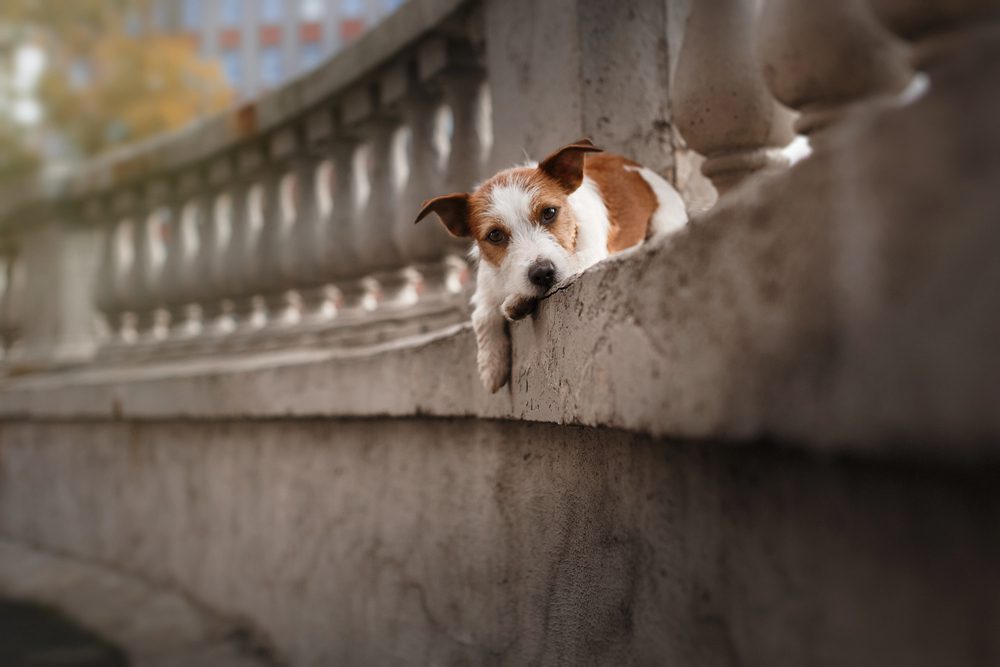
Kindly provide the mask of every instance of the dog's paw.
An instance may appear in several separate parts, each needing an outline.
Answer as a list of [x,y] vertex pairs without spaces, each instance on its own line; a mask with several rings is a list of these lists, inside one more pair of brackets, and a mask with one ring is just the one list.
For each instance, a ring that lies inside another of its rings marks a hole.
[[481,381],[486,389],[491,393],[495,393],[508,382],[510,373],[508,368],[501,368],[499,365],[494,364],[490,365],[481,365],[479,369]]
[[489,392],[495,393],[509,381],[511,370],[511,343],[506,324],[499,310],[494,307],[477,309],[473,314],[472,319],[477,341],[477,365],[482,383]]
[[495,341],[490,349],[480,349],[478,361],[478,367],[481,380],[485,388],[491,393],[495,393],[508,382],[510,375],[510,346],[508,341]]

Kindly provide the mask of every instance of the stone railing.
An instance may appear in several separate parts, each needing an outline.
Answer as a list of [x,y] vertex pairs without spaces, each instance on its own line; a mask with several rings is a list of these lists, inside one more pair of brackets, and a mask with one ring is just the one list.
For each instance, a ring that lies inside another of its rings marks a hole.
[[[32,205],[42,203],[58,218],[58,238],[68,225],[89,230],[69,248],[67,239],[46,238],[39,245],[99,259],[50,281],[40,279],[54,258],[18,250],[17,232],[9,234],[4,257],[3,337],[10,362],[43,365],[97,358],[104,361],[314,343],[370,341],[465,320],[469,271],[462,247],[437,224],[414,225],[415,213],[429,193],[470,188],[482,175],[491,139],[479,11],[472,2],[411,2],[371,35],[320,70],[257,102],[173,135],[121,150],[86,165],[49,188],[53,194],[33,198],[20,193],[3,217],[9,228],[38,214]],[[72,300],[95,305],[97,311],[64,312]],[[54,288],[66,292],[54,305],[44,301]]]
[[[907,168],[947,163],[943,138],[920,127],[940,126],[935,105],[953,109],[952,70],[991,46],[995,1],[983,0],[957,5],[894,0],[806,3],[791,0],[647,3],[629,8],[566,0],[561,20],[530,7],[555,30],[543,48],[523,25],[528,5],[452,0],[413,0],[366,37],[315,72],[234,113],[94,160],[64,178],[9,187],[0,209],[0,333],[8,370],[14,373],[87,362],[90,366],[228,352],[365,346],[447,328],[465,321],[471,281],[463,247],[434,222],[413,225],[414,210],[430,194],[467,189],[485,174],[584,134],[673,178],[698,219],[750,218],[763,199],[808,222],[787,233],[788,245],[811,229],[818,249],[785,252],[783,259],[811,256],[817,300],[847,299],[850,316],[874,316],[862,295],[832,295],[855,284],[854,271],[883,272],[868,245],[844,258],[845,249],[908,210],[908,199],[879,180],[902,187]],[[951,214],[989,210],[990,194],[973,210],[974,196],[949,204]],[[843,313],[822,310],[818,329],[834,329]],[[934,179],[921,173],[912,190],[935,195]],[[767,315],[766,298],[753,313],[752,318]],[[908,164],[904,152],[929,154]],[[461,400],[445,412],[468,413]],[[761,279],[777,294],[776,278]],[[812,152],[795,170],[786,167]]]
[[[585,104],[581,129],[672,172],[693,207],[711,200],[711,189],[687,165],[699,165],[718,191],[725,193],[754,172],[772,170],[788,162],[783,150],[799,132],[815,146],[854,109],[919,88],[904,45],[880,25],[879,16],[906,39],[920,41],[940,19],[961,29],[963,11],[909,8],[907,3],[857,1],[808,5],[792,0],[669,3],[659,24],[669,48],[662,66],[628,70],[607,47],[588,54],[587,32],[577,36],[577,62],[596,71],[598,82],[561,82],[557,65],[504,59],[486,42],[491,17],[508,21],[498,9],[464,1],[411,2],[379,29],[320,70],[260,101],[187,130],[108,155],[56,182],[14,186],[4,195],[0,332],[8,363],[30,369],[97,358],[101,361],[291,345],[372,342],[464,320],[469,278],[462,247],[436,224],[412,225],[413,213],[425,196],[468,188],[491,168],[508,163],[522,147],[544,150],[574,134],[559,123],[566,104]],[[534,84],[545,99],[512,99],[509,83],[520,67],[552,69],[549,85]],[[491,82],[501,96],[501,151],[492,152]],[[672,75],[670,89],[631,104]],[[679,135],[666,131],[661,122],[669,106]],[[581,17],[598,25],[603,9]],[[922,66],[935,54],[919,48]]]

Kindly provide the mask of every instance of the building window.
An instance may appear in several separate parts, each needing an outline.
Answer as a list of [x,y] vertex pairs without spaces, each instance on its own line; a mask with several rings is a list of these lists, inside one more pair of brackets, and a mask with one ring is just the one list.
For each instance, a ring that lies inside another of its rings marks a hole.
[[260,50],[260,74],[262,83],[267,87],[271,87],[275,86],[281,82],[283,74],[282,69],[282,54],[280,48],[276,46],[270,46]]
[[234,27],[240,25],[242,21],[243,7],[243,0],[221,0],[219,7],[219,16],[221,24],[226,27]]
[[165,2],[161,2],[154,3],[152,10],[151,23],[155,31],[164,31],[168,25],[168,8]]
[[126,13],[124,20],[124,32],[130,37],[137,37],[141,31],[141,22],[139,14],[137,10],[133,8]]
[[196,30],[201,26],[202,20],[202,0],[184,0],[182,7],[182,14],[181,19],[183,27],[188,30]]
[[364,4],[363,0],[341,0],[340,5],[340,12],[342,16],[354,18],[361,18],[364,14]]
[[221,59],[222,68],[228,81],[233,88],[240,90],[243,88],[242,63],[242,59],[240,51],[236,50],[227,50],[222,52]]
[[301,44],[299,54],[299,63],[300,71],[305,71],[310,70],[317,66],[323,58],[323,51],[321,42],[310,42]]
[[282,4],[282,0],[260,0],[260,21],[264,23],[280,23],[283,17]]
[[324,16],[324,0],[300,0],[299,10],[300,18],[305,21],[318,21]]

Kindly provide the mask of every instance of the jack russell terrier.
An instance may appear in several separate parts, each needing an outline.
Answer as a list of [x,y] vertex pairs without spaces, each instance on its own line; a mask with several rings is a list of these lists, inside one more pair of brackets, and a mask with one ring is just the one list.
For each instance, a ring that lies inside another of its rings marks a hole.
[[688,222],[684,204],[676,190],[655,172],[623,157],[603,152],[586,138],[558,149],[540,163],[505,169],[478,186],[474,192],[443,195],[424,202],[415,222],[434,211],[454,237],[471,237],[475,242],[470,254],[478,262],[477,285],[472,301],[474,308],[472,319],[478,346],[478,370],[484,386],[494,394],[510,377],[511,345],[505,320],[515,321],[533,313],[540,299],[556,284],[615,253],[638,244],[650,236],[675,231]]

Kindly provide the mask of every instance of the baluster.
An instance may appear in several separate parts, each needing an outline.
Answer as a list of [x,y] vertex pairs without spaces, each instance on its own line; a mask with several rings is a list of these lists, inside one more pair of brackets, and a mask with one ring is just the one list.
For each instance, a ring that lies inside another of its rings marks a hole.
[[144,209],[146,213],[137,221],[139,231],[136,258],[136,297],[139,304],[137,308],[137,329],[144,343],[149,344],[158,342],[165,337],[169,320],[164,301],[164,274],[167,246],[174,235],[173,229],[178,217],[171,184],[165,181],[155,181],[145,186]]
[[200,235],[207,213],[207,202],[201,191],[203,176],[194,168],[183,175],[179,180],[176,194],[177,200],[173,202],[175,213],[170,233],[166,245],[166,256],[161,279],[163,300],[169,316],[170,328],[167,336],[171,341],[178,342],[191,338],[202,331],[201,309],[196,303],[199,284],[205,278],[197,261],[200,251]]
[[438,299],[448,294],[449,277],[454,271],[448,259],[452,244],[446,231],[438,224],[414,224],[415,214],[424,200],[441,193],[444,181],[437,147],[435,143],[436,115],[441,103],[440,98],[418,87],[406,99],[403,112],[409,132],[408,174],[401,198],[395,230],[396,244],[406,250],[406,259],[413,264],[420,278],[420,301]]
[[201,194],[201,205],[204,211],[198,236],[198,253],[195,261],[198,272],[204,279],[198,282],[196,298],[204,328],[205,343],[211,346],[221,338],[231,333],[235,326],[232,316],[233,307],[230,288],[234,281],[230,271],[229,259],[232,252],[234,221],[232,182],[234,170],[231,158],[223,158],[210,165],[205,191]]
[[[443,71],[439,78],[444,91],[446,102],[451,112],[452,128],[445,179],[445,186],[448,191],[469,191],[481,177],[486,158],[483,138],[480,132],[480,102],[485,73],[480,68],[472,66],[454,66]],[[456,246],[467,248],[467,242],[457,242]]]
[[112,356],[117,357],[125,354],[130,346],[135,343],[137,335],[137,320],[136,311],[142,304],[136,293],[139,273],[137,265],[139,238],[138,214],[135,194],[127,190],[121,190],[113,196],[110,212],[114,219],[109,228],[106,244],[105,265],[107,269],[102,310],[106,315],[112,335],[107,351]]
[[226,254],[226,270],[228,295],[231,302],[234,331],[241,339],[264,325],[264,316],[262,300],[256,288],[260,285],[258,260],[260,243],[265,222],[265,200],[263,187],[260,181],[263,158],[258,147],[247,147],[237,155],[237,172],[231,187],[231,236]]
[[754,44],[755,0],[717,0],[713,2],[692,2],[671,91],[674,121],[689,146],[706,157],[702,169],[720,194],[724,194],[753,173],[788,164],[779,150],[793,139],[790,111],[781,108],[768,91],[756,61]]
[[[471,191],[484,175],[484,167],[488,159],[490,123],[492,118],[484,117],[482,105],[486,94],[484,70],[470,64],[472,56],[462,50],[458,62],[463,64],[448,67],[439,76],[450,114],[451,130],[447,151],[447,159],[443,192],[456,192]],[[449,260],[451,273],[448,278],[453,283],[449,289],[460,289],[470,278],[466,257],[470,244],[469,240],[455,238],[445,232],[449,245]]]
[[[367,145],[368,157],[371,163],[368,193],[353,222],[358,257],[367,275],[375,279],[379,289],[379,308],[392,308],[408,303],[412,294],[414,277],[412,269],[402,268],[404,262],[403,255],[393,238],[398,198],[394,185],[393,168],[394,142],[399,120],[388,108],[376,107],[375,90],[361,89],[348,96],[344,108],[344,121],[357,127],[358,132]],[[364,177],[366,166],[356,161],[354,168],[359,171],[355,176]],[[358,155],[365,160],[365,153]]]
[[376,286],[370,278],[364,276],[365,266],[359,252],[355,221],[361,214],[360,189],[366,177],[359,167],[357,158],[361,143],[355,136],[342,129],[332,139],[332,161],[333,191],[331,207],[324,215],[323,227],[325,231],[324,251],[326,271],[337,290],[340,300],[337,304],[340,316],[347,321],[361,317],[374,306]]
[[108,347],[120,344],[124,338],[124,309],[118,296],[116,281],[119,259],[117,249],[118,227],[119,221],[112,220],[113,214],[112,208],[108,203],[93,199],[88,205],[89,212],[104,219],[99,224],[101,228],[101,257],[96,284],[95,303],[104,320],[105,329],[103,346]]
[[800,113],[795,123],[796,131],[809,137],[812,144],[855,103],[881,95],[899,93],[912,76],[905,62],[905,49],[880,26],[864,0],[841,0],[837,2],[804,2],[800,0],[766,0],[760,17],[758,50],[768,85],[777,99]]
[[4,238],[0,246],[0,354],[5,358],[20,336],[20,322],[18,317],[20,309],[19,298],[22,285],[16,248],[12,240]]
[[[424,45],[419,54],[416,71],[409,73],[409,96],[402,102],[411,134],[411,146],[409,178],[403,195],[397,232],[398,243],[406,250],[422,279],[422,301],[444,298],[460,290],[462,277],[468,273],[466,261],[460,256],[467,250],[468,242],[450,236],[440,224],[413,225],[415,213],[425,199],[450,191],[469,190],[479,179],[484,161],[482,141],[478,128],[480,110],[479,98],[483,77],[482,71],[467,64],[473,55],[465,43],[454,46],[450,54],[444,40],[434,40]],[[451,127],[441,128],[444,119]],[[441,89],[443,94],[434,93],[433,89]],[[461,64],[450,65],[449,59]]]
[[270,140],[270,158],[264,180],[264,218],[257,250],[257,261],[259,269],[254,284],[261,295],[266,311],[266,325],[269,330],[281,328],[298,320],[297,295],[292,289],[289,255],[293,247],[292,240],[296,214],[288,189],[294,186],[295,173],[292,168],[294,157],[302,151],[303,141],[294,128],[286,128],[275,134]]
[[[324,265],[326,259],[323,252],[325,228],[332,198],[328,182],[321,186],[317,183],[321,177],[329,178],[329,173],[320,167],[324,146],[329,140],[332,127],[329,112],[324,110],[309,117],[303,129],[303,137],[291,161],[291,169],[294,176],[293,216],[288,242],[282,246],[282,263],[296,288],[299,299],[301,324],[308,328],[327,324],[335,314],[335,292],[328,283],[329,272]],[[319,197],[324,197],[325,212],[320,210]]]

